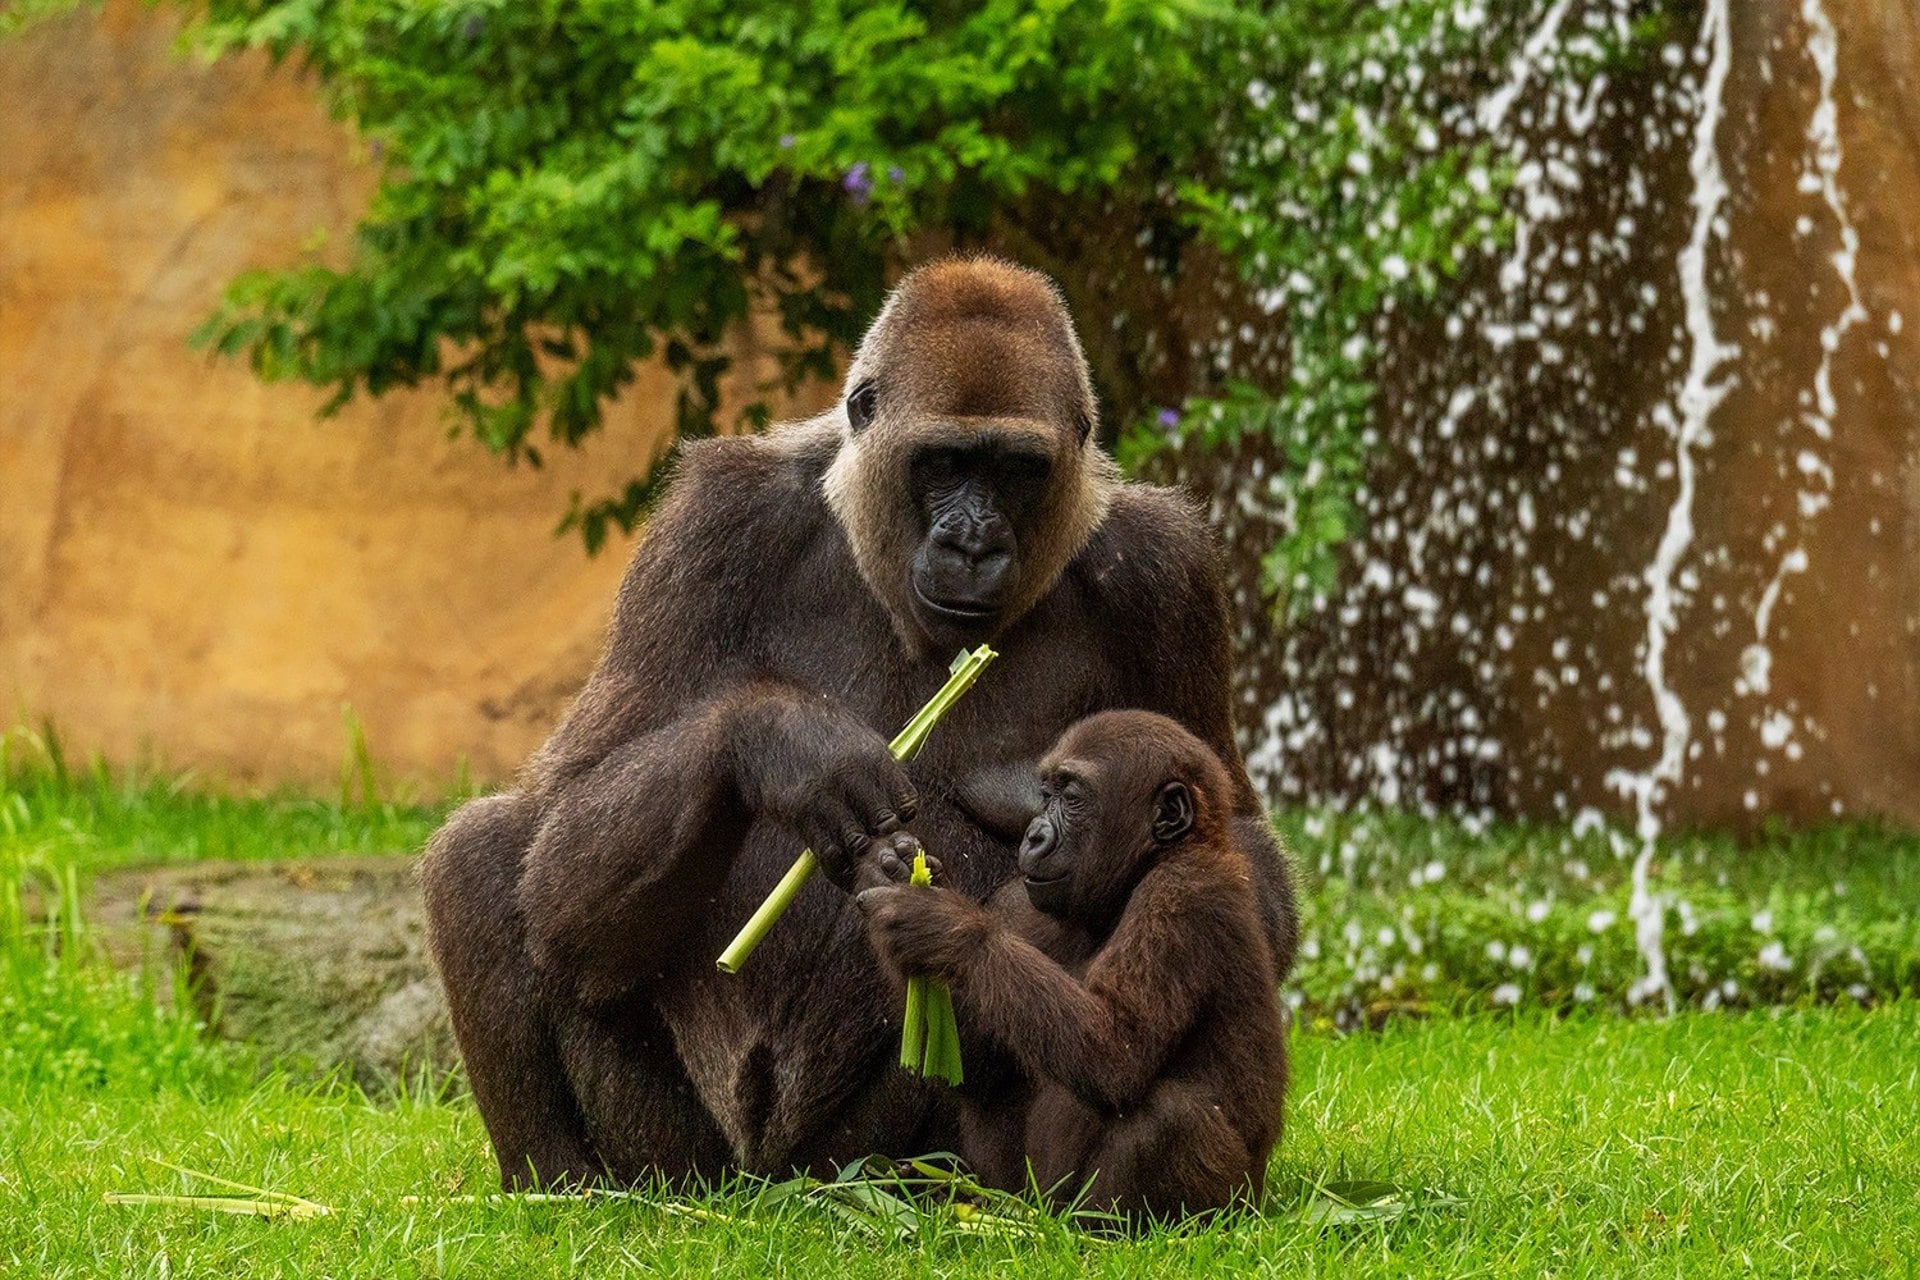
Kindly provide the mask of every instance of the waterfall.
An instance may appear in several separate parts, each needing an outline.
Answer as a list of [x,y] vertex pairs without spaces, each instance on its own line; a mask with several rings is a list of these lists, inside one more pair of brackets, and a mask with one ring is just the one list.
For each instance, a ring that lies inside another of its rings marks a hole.
[[1646,626],[1641,671],[1654,702],[1661,735],[1659,756],[1640,773],[1615,772],[1615,783],[1634,801],[1638,847],[1633,866],[1629,913],[1647,972],[1630,993],[1636,1001],[1659,997],[1671,1008],[1674,1000],[1663,948],[1665,901],[1651,886],[1652,865],[1663,829],[1660,804],[1683,777],[1692,724],[1686,706],[1670,682],[1666,655],[1688,593],[1676,576],[1693,542],[1698,473],[1697,452],[1706,436],[1711,416],[1731,385],[1719,376],[1722,366],[1739,352],[1714,329],[1707,254],[1728,189],[1717,141],[1731,61],[1730,0],[1708,0],[1699,37],[1710,56],[1697,93],[1699,108],[1689,163],[1692,182],[1690,232],[1677,262],[1690,355],[1685,377],[1673,404],[1657,406],[1654,417],[1672,436],[1675,492],[1655,555],[1644,573]]
[[[1857,272],[1860,238],[1838,182],[1844,157],[1837,116],[1838,36],[1822,0],[1804,0],[1800,14],[1808,30],[1807,50],[1818,75],[1818,98],[1806,130],[1811,162],[1800,183],[1801,192],[1818,196],[1836,227],[1839,244],[1830,259],[1847,297],[1838,315],[1821,329],[1819,362],[1811,381],[1811,403],[1800,419],[1815,439],[1795,460],[1799,476],[1798,513],[1802,522],[1811,521],[1831,503],[1832,466],[1819,450],[1832,440],[1838,401],[1832,385],[1833,360],[1849,330],[1869,317],[1858,288]],[[1743,650],[1737,692],[1765,698],[1772,692],[1770,625],[1788,576],[1805,572],[1810,560],[1803,540],[1779,552],[1778,564],[1754,611],[1754,641]],[[1800,750],[1791,713],[1777,708],[1762,716],[1762,744],[1797,758]],[[1768,550],[1775,550],[1788,534],[1782,525],[1768,533]]]

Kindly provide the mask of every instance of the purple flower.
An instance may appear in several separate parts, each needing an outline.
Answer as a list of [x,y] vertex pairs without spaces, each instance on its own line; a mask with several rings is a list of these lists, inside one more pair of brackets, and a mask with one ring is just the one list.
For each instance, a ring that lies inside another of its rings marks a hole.
[[1182,416],[1178,410],[1171,408],[1161,408],[1157,415],[1157,420],[1162,427],[1170,430],[1179,424]]
[[792,149],[796,144],[797,140],[795,135],[791,133],[785,133],[779,139],[778,144],[781,149]]
[[847,172],[843,180],[843,186],[857,205],[863,206],[868,203],[874,186],[869,164],[863,160],[855,163]]
[[888,167],[887,174],[888,178],[893,182],[897,184],[904,180],[904,171],[899,165],[893,165]]

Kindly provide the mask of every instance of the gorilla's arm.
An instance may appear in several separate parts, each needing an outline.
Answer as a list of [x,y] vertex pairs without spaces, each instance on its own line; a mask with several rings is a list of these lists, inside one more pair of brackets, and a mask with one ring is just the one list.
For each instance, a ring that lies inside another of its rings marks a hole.
[[949,890],[886,888],[863,893],[859,899],[875,946],[901,973],[929,973],[950,983],[960,1026],[1011,1053],[1028,1076],[1056,1081],[1102,1112],[1126,1112],[1140,1103],[1217,989],[1219,965],[1248,952],[1252,939],[1234,936],[1235,911],[1221,909],[1220,898],[1232,892],[1184,869],[1166,865],[1143,878],[1111,936],[1080,980],[1008,924],[1007,917]]
[[[778,481],[728,466],[729,454],[709,444],[688,459],[667,504],[655,515],[620,592],[604,655],[566,720],[530,765],[526,790],[540,817],[516,888],[534,960],[593,999],[609,999],[685,957],[685,937],[704,917],[755,817],[777,821],[815,851],[828,875],[843,882],[866,839],[913,815],[914,789],[880,735],[836,702],[818,693],[757,676],[753,655],[738,652],[732,637],[753,633],[761,598],[722,586],[743,562],[772,572],[809,534],[805,505],[741,497]],[[760,510],[780,512],[779,520],[752,518]]]
[[915,811],[912,787],[878,734],[824,698],[781,685],[750,684],[698,704],[682,717],[621,744],[554,795],[528,855],[518,890],[532,955],[543,968],[570,975],[589,999],[608,999],[680,958],[682,940],[707,911],[755,814],[770,816],[794,830],[836,879],[843,879],[870,835],[892,830]]

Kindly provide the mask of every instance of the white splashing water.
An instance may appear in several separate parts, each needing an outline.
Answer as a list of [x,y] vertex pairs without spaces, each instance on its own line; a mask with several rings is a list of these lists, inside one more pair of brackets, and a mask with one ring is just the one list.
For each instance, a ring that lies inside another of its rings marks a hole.
[[[1819,195],[1836,225],[1839,244],[1830,259],[1847,295],[1840,314],[1820,331],[1820,359],[1812,383],[1813,404],[1801,419],[1821,445],[1832,441],[1838,404],[1832,381],[1834,357],[1849,330],[1869,317],[1858,288],[1857,269],[1860,241],[1839,182],[1844,156],[1837,115],[1838,34],[1822,0],[1804,0],[1800,14],[1808,29],[1807,50],[1819,77],[1819,96],[1806,131],[1812,165],[1801,181],[1801,191]],[[1789,575],[1806,572],[1810,557],[1803,543],[1786,549],[1754,613],[1755,639],[1742,653],[1740,691],[1764,697],[1771,692],[1771,652],[1768,641],[1772,616]],[[1830,505],[1833,480],[1832,464],[1811,447],[1801,453],[1798,514],[1808,521]]]
[[[1545,167],[1528,155],[1524,133],[1509,141],[1509,159],[1514,163],[1518,213],[1513,226],[1513,248],[1499,275],[1502,290],[1512,297],[1526,281],[1533,252],[1534,223],[1555,218],[1563,212],[1561,201],[1551,190]],[[1509,113],[1554,50],[1572,0],[1555,0],[1510,60],[1507,79],[1477,104],[1474,118],[1484,137],[1499,138]],[[1485,332],[1496,348],[1508,344],[1523,325],[1494,323]]]
[[1506,82],[1476,105],[1475,117],[1483,133],[1491,136],[1499,133],[1508,113],[1527,87],[1545,55],[1553,47],[1572,0],[1555,0],[1542,20],[1511,58]]
[[1633,866],[1629,911],[1646,971],[1628,994],[1635,1003],[1658,997],[1671,1010],[1675,1001],[1664,952],[1664,899],[1651,888],[1652,864],[1663,828],[1659,806],[1682,779],[1692,723],[1683,700],[1668,681],[1667,647],[1677,628],[1684,592],[1677,580],[1680,564],[1694,541],[1694,504],[1698,481],[1696,451],[1704,441],[1711,416],[1730,389],[1719,371],[1739,350],[1716,333],[1712,312],[1707,250],[1729,190],[1717,145],[1732,54],[1728,0],[1709,0],[1702,19],[1701,42],[1710,55],[1697,95],[1700,107],[1688,166],[1693,183],[1691,232],[1677,259],[1690,352],[1686,376],[1672,405],[1661,405],[1653,415],[1672,435],[1676,491],[1654,559],[1644,572],[1646,629],[1641,671],[1653,697],[1661,735],[1661,753],[1640,773],[1615,772],[1612,780],[1635,802],[1638,849]]

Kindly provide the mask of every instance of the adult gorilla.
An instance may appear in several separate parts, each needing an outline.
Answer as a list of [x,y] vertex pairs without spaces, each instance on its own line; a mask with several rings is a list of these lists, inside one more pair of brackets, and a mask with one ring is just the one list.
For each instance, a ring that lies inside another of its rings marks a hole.
[[[433,942],[468,1072],[507,1185],[816,1168],[874,1151],[907,1154],[944,1146],[953,1120],[936,1093],[896,1068],[897,1015],[846,888],[868,840],[911,821],[956,889],[983,898],[1014,874],[1016,842],[1038,805],[1034,765],[1067,725],[1102,708],[1151,708],[1181,721],[1231,763],[1240,837],[1256,854],[1263,919],[1283,976],[1294,956],[1295,916],[1285,863],[1266,827],[1231,738],[1224,605],[1213,546],[1197,516],[1170,491],[1122,483],[1092,437],[1095,412],[1084,359],[1063,303],[1044,276],[992,259],[963,259],[927,266],[898,286],[858,349],[840,408],[762,435],[691,445],[625,576],[602,658],[556,734],[528,763],[515,790],[464,805],[430,843],[423,871]],[[990,639],[1003,654],[905,769],[888,755],[887,739],[941,683],[957,649]],[[717,974],[713,959],[805,844],[829,873],[805,890],[738,977]]]

